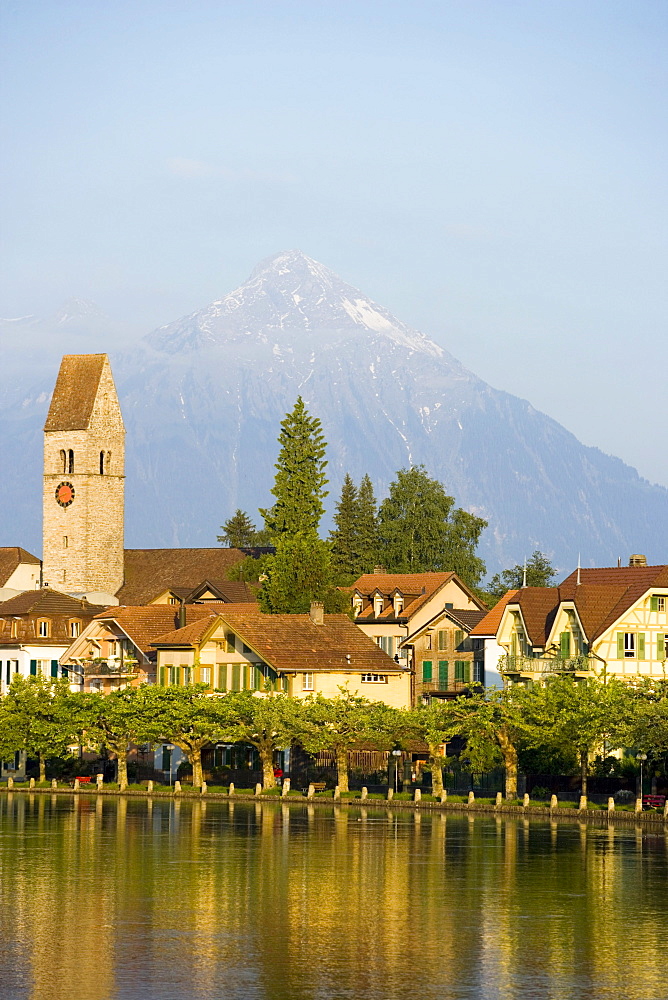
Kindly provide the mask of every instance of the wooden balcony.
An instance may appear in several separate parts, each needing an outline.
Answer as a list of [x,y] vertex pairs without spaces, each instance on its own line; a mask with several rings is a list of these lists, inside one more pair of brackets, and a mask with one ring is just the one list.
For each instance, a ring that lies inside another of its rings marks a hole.
[[595,666],[594,658],[583,654],[567,658],[542,656],[532,657],[517,655],[506,655],[499,660],[499,672],[507,674],[585,674],[592,672]]
[[110,677],[124,677],[133,676],[139,672],[140,668],[138,663],[133,660],[129,660],[111,659],[107,660],[100,659],[83,663],[84,678],[88,679]]

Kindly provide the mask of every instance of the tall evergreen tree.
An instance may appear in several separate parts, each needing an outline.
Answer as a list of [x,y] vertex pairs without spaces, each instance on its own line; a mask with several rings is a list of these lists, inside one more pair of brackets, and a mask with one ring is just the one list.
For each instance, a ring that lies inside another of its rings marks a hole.
[[454,498],[447,495],[442,484],[428,476],[423,465],[398,471],[396,480],[391,484],[389,496],[381,504],[379,515],[380,559],[389,572],[455,571],[469,586],[475,586],[485,572],[485,563],[474,553],[479,537],[487,522],[461,509],[454,508]]
[[348,599],[334,587],[329,544],[321,539],[313,529],[291,535],[285,534],[278,537],[275,554],[266,560],[265,577],[259,599],[261,609],[267,613],[308,613],[312,601],[322,601],[327,612],[347,610]]
[[357,539],[356,543],[358,562],[354,569],[354,573],[356,577],[368,572],[372,572],[379,559],[378,509],[372,483],[369,475],[365,474],[360,483],[357,498]]
[[323,500],[327,495],[325,470],[327,463],[325,458],[326,446],[320,420],[309,415],[300,395],[292,412],[287,414],[281,425],[281,431],[278,439],[280,446],[274,486],[271,491],[276,499],[272,508],[259,510],[272,536],[293,535],[299,532],[317,531],[324,508]]
[[334,516],[334,522],[335,526],[330,535],[332,568],[336,574],[347,577],[358,575],[356,571],[359,562],[358,543],[359,526],[358,493],[351,476],[346,474],[342,487],[340,499],[336,504],[336,512]]
[[227,546],[235,548],[244,548],[252,546],[255,542],[257,534],[256,527],[246,512],[238,508],[234,515],[223,524],[221,529],[223,533],[217,537],[218,542]]

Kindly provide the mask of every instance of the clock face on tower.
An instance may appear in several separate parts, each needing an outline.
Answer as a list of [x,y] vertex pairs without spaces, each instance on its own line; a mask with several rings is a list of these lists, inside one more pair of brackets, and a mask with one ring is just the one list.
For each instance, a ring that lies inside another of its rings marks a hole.
[[73,503],[75,495],[75,490],[72,484],[68,482],[61,482],[57,487],[55,491],[55,498],[57,502],[61,507],[66,508]]

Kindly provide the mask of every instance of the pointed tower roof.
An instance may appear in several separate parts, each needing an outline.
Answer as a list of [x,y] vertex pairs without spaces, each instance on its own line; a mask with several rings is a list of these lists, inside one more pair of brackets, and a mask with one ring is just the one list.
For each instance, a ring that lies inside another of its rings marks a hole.
[[89,354],[87,355],[65,355],[62,360],[45,425],[44,431],[61,431],[84,430],[88,428],[103,371],[108,364],[107,354]]

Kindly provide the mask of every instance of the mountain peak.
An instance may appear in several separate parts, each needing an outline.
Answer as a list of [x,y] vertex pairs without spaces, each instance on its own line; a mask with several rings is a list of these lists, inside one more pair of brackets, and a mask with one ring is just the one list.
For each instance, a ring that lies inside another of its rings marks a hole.
[[443,357],[444,351],[420,332],[407,326],[356,288],[348,284],[332,270],[297,249],[280,252],[261,261],[245,283],[208,307],[154,332],[148,340],[153,346],[171,353],[242,340],[273,341],[277,349],[308,344],[312,350],[314,334],[321,346],[354,336],[392,341],[394,345],[435,357]]

